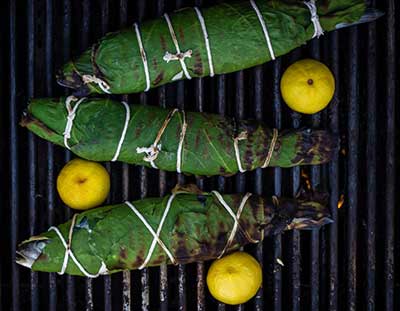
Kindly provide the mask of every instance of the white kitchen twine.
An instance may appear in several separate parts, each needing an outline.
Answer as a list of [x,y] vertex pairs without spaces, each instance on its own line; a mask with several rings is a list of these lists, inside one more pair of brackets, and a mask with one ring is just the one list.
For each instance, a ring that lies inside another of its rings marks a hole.
[[317,37],[318,38],[325,33],[319,21],[319,18],[317,12],[316,2],[315,0],[311,0],[309,1],[304,1],[305,6],[306,5],[310,12],[311,16],[311,20],[313,24],[314,28],[314,33],[312,37],[313,38]]
[[210,71],[210,77],[213,77],[214,75],[214,69],[212,59],[211,49],[210,47],[209,38],[204,18],[199,8],[198,7],[194,7],[194,9],[196,13],[200,23],[204,38],[208,59]]
[[172,81],[174,81],[179,80],[183,78],[183,71],[181,71],[175,75],[171,80]]
[[154,238],[147,255],[145,260],[142,264],[138,269],[143,269],[147,264],[150,259],[155,247],[155,243],[158,243],[165,252],[170,259],[173,264],[176,264],[176,260],[172,254],[160,238],[159,236],[161,232],[163,224],[167,215],[175,195],[173,193],[169,199],[161,220],[156,233],[144,217],[136,208],[133,204],[127,201],[125,202],[135,214],[143,223]]
[[167,13],[166,14],[165,12],[164,17],[167,23],[171,36],[173,42],[175,46],[176,52],[177,53],[173,54],[167,51],[164,56],[163,58],[167,63],[172,60],[179,60],[180,63],[183,71],[187,79],[191,79],[191,77],[188,71],[185,63],[184,60],[187,56],[189,59],[192,55],[192,50],[184,51],[186,52],[181,53],[177,39],[170,19]]
[[[73,125],[73,122],[76,116],[76,113],[79,106],[86,98],[82,98],[78,100],[75,96],[69,96],[66,98],[65,105],[68,113],[67,117],[67,121],[63,134],[65,147],[70,150],[71,149],[68,143],[68,141],[71,137],[71,133]],[[71,103],[77,101],[73,108],[71,107]]]
[[146,155],[143,159],[144,161],[149,162],[154,169],[158,169],[157,165],[154,162],[158,156],[158,154],[161,149],[162,145],[160,144],[153,144],[149,147],[137,147],[136,152],[139,153],[145,153]]
[[275,56],[274,52],[269,35],[267,26],[266,25],[265,21],[257,5],[254,0],[250,0],[251,5],[254,10],[255,11],[262,28],[269,51],[270,55],[272,60],[275,60]]
[[[173,60],[184,60],[184,58],[190,58],[192,55],[192,50],[188,50],[183,53],[177,53],[173,54],[167,51],[163,57],[163,60],[167,62],[168,63]],[[182,73],[183,76],[183,71],[181,71]]]
[[240,157],[240,153],[238,143],[241,140],[246,140],[247,138],[247,132],[243,131],[238,136],[233,139],[234,141],[234,147],[236,160],[239,171],[242,173],[246,171],[242,166]]
[[[148,251],[147,255],[144,261],[138,269],[140,270],[146,267],[151,258],[157,243],[165,252],[169,258],[172,264],[176,265],[177,261],[165,244],[160,238],[161,231],[172,204],[177,194],[173,193],[168,200],[156,232],[153,229],[145,218],[136,208],[133,204],[127,201],[125,203],[143,223],[153,237],[153,239]],[[65,248],[65,253],[63,263],[60,272],[57,272],[61,275],[65,273],[68,263],[70,257],[79,269],[86,277],[93,278],[106,274],[109,272],[103,260],[99,269],[99,270],[96,274],[92,274],[87,271],[77,259],[71,249],[72,245],[73,230],[75,225],[78,214],[75,214],[72,219],[68,237],[68,243],[65,239],[58,228],[53,226],[48,229],[48,231],[54,230]],[[224,248],[218,257],[221,258],[230,246],[240,226],[239,220],[245,206],[252,193],[246,193],[241,200],[237,213],[235,214],[219,192],[213,190],[212,192],[234,220],[234,224],[226,244]],[[249,241],[253,243],[258,243],[259,241],[255,240],[248,236],[247,232],[244,232]]]
[[137,23],[134,23],[134,27],[138,43],[143,64],[144,68],[146,83],[146,89],[144,90],[145,92],[149,90],[150,88],[150,78],[148,66],[147,58],[145,50],[143,46],[142,40],[141,37],[140,29]]
[[93,82],[93,83],[97,84],[104,93],[111,94],[110,90],[110,86],[103,80],[99,78],[94,75],[83,75],[82,78],[84,84],[88,84]]
[[183,143],[184,141],[187,128],[186,117],[185,111],[183,110],[181,111],[182,115],[183,122],[181,130],[179,143],[177,153],[177,162],[176,166],[178,174],[179,173],[181,173],[182,159],[183,147]]
[[278,131],[277,129],[273,129],[273,135],[270,146],[268,152],[268,153],[265,160],[263,166],[262,164],[262,168],[266,168],[270,163],[275,147],[278,136]]
[[129,123],[130,119],[130,109],[129,105],[125,102],[120,102],[124,105],[126,112],[125,123],[123,129],[118,145],[115,153],[111,161],[115,162],[118,158],[124,141]]
[[[143,159],[144,161],[149,162],[150,162],[151,166],[156,169],[158,168],[154,162],[157,158],[162,146],[159,142],[164,132],[173,116],[173,115],[179,110],[175,108],[174,110],[170,111],[165,120],[157,135],[153,144],[148,147],[137,147],[136,150],[137,153],[145,153],[146,155]],[[183,141],[184,137],[183,135],[183,139],[181,136],[181,141]],[[186,127],[185,130],[186,132]]]
[[[224,248],[218,257],[219,258],[221,258],[232,243],[234,238],[235,238],[238,228],[239,222],[240,217],[247,201],[250,197],[253,194],[249,193],[246,193],[244,197],[242,199],[239,206],[238,210],[234,219],[234,224],[226,244]],[[222,201],[219,202],[224,205]],[[227,203],[224,200],[225,204]]]
[[242,229],[239,222],[240,218],[241,215],[247,201],[252,194],[250,193],[246,193],[246,194],[242,199],[236,215],[235,214],[219,192],[214,190],[212,192],[221,204],[226,210],[234,220],[234,224],[232,230],[225,246],[223,250],[217,258],[221,258],[224,254],[227,249],[228,249],[234,238],[238,229],[240,228],[243,233],[245,234],[247,239],[252,243],[257,243],[260,241],[252,239],[247,232]]
[[[169,198],[158,227],[156,232],[158,239],[155,238],[154,238],[152,242],[145,260],[143,263],[139,268],[140,269],[144,268],[148,263],[149,259],[150,260],[155,248],[157,241],[159,238],[162,230],[163,225],[167,216],[173,201],[176,195],[177,194],[172,194]],[[174,257],[170,257],[172,263],[176,265],[176,261]]]
[[96,274],[92,274],[86,271],[86,270],[77,259],[71,249],[72,245],[72,241],[73,231],[78,214],[75,214],[71,221],[71,225],[69,230],[68,243],[66,241],[58,228],[53,226],[48,229],[48,231],[55,231],[63,245],[65,249],[65,253],[63,263],[60,272],[57,273],[61,275],[65,273],[68,263],[70,257],[81,272],[87,277],[91,278],[95,278],[100,275],[107,274],[108,272],[107,268],[104,262],[105,261],[101,261],[101,265],[98,272]]

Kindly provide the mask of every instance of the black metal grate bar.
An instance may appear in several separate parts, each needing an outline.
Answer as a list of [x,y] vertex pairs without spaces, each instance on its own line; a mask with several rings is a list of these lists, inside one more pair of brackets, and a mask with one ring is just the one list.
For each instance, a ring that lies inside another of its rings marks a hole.
[[[36,196],[37,187],[36,182],[37,167],[36,166],[37,160],[36,151],[37,153],[36,142],[36,138],[32,133],[28,133],[28,168],[29,172],[28,176],[29,180],[29,185],[28,189],[29,195],[28,201],[29,217],[29,235],[33,235],[36,234],[37,211]],[[35,29],[34,12],[35,8],[34,1],[30,0],[27,4],[27,57],[27,96],[30,97],[34,97],[35,81]],[[39,285],[38,274],[35,272],[30,272],[30,289],[31,311],[38,311],[39,301]]]
[[387,35],[386,42],[387,46],[386,63],[387,76],[386,85],[386,150],[386,191],[385,195],[386,199],[385,212],[385,249],[384,253],[385,257],[384,264],[385,292],[385,310],[392,310],[394,303],[394,275],[395,271],[394,266],[394,253],[395,237],[394,230],[395,208],[395,184],[396,180],[395,153],[395,134],[396,126],[395,121],[396,81],[396,68],[399,64],[396,64],[396,32],[395,17],[396,9],[394,0],[389,0],[386,7],[387,13]]
[[[132,306],[132,297],[131,288],[132,286],[131,271],[124,271],[122,274],[122,310],[127,311],[131,310]],[[122,189],[123,187],[122,196],[122,201],[125,201],[129,199],[129,186],[130,182],[129,173],[129,166],[125,162],[122,166]],[[127,0],[120,0],[119,7],[120,7],[119,18],[119,26],[122,28],[127,26],[128,22],[128,4]],[[129,99],[127,95],[122,96],[122,98],[125,102],[129,102]]]
[[[9,61],[9,79],[10,83],[9,114],[10,141],[14,142],[18,141],[19,137],[17,130],[18,117],[17,104],[17,47],[16,42],[17,38],[16,29],[16,5],[13,1],[10,3],[9,14],[9,41],[10,43],[9,48],[10,52]],[[18,144],[12,143],[10,146],[10,195],[11,217],[10,221],[11,225],[11,240],[10,257],[13,258],[18,241],[19,215],[19,172],[18,157],[19,155]],[[19,299],[20,291],[19,283],[20,279],[19,270],[16,264],[12,263],[11,265],[13,278],[11,279],[12,289],[12,308],[17,311],[20,307]]]
[[[319,256],[320,248],[320,242],[319,238],[320,232],[319,230],[315,230],[311,232],[310,250],[311,248],[310,259],[310,289],[311,301],[310,306],[311,310],[317,310],[319,307],[319,298],[320,284],[319,280],[320,266],[320,260]],[[312,166],[311,169],[311,185],[316,189],[321,186],[321,166]],[[310,53],[312,58],[319,60],[321,60],[319,41],[314,40],[311,44],[311,49]],[[321,117],[322,113],[317,113],[312,116],[312,128],[321,128]]]
[[[218,87],[217,91],[218,103],[218,113],[222,115],[226,115],[226,77],[223,75],[217,78],[218,80],[218,84],[217,82]],[[218,191],[225,191],[226,187],[226,179],[223,177],[218,177]],[[225,309],[225,304],[221,303],[218,303],[218,311],[224,311]]]
[[[281,311],[282,309],[282,274],[281,267],[276,260],[282,258],[282,240],[280,235],[273,237],[273,244],[274,252],[272,268],[273,270],[273,302],[274,310]],[[273,65],[273,113],[274,117],[273,124],[276,129],[281,130],[282,126],[282,105],[280,93],[279,78],[281,74],[281,61],[279,58]],[[279,197],[282,193],[282,168],[273,168],[274,174],[273,173],[274,182],[274,194]]]
[[376,254],[375,250],[376,244],[376,236],[375,232],[376,228],[376,174],[377,170],[376,163],[376,145],[377,141],[376,118],[376,110],[377,94],[376,89],[377,83],[376,79],[377,73],[376,58],[376,23],[374,22],[368,25],[368,53],[369,65],[367,68],[367,89],[368,93],[367,98],[367,122],[368,124],[366,150],[367,162],[368,163],[366,169],[370,172],[367,176],[367,226],[366,231],[367,249],[365,254],[367,259],[367,280],[365,298],[365,304],[368,311],[375,310],[376,303],[375,301],[376,279],[375,275],[376,271]]
[[[101,23],[100,21],[101,36],[105,35],[109,30],[109,4],[108,0],[103,0],[99,2],[100,9],[100,13]],[[113,310],[112,309],[112,276],[106,276],[102,279],[104,279],[104,310],[109,311]],[[112,176],[116,173],[110,168],[112,167],[108,167],[111,176],[111,180],[115,180]],[[111,204],[111,202],[107,203]]]
[[[346,308],[350,310],[355,308],[356,304],[357,285],[356,283],[357,273],[356,269],[357,251],[357,228],[358,182],[358,161],[359,135],[359,72],[358,49],[349,48],[348,57],[348,67],[349,77],[346,100],[348,106],[347,110],[348,122],[347,136],[348,144],[348,158],[347,162],[348,176],[347,180],[348,186],[348,193],[349,201],[347,212],[346,230],[347,238],[346,253],[347,289]],[[358,42],[358,28],[351,28],[349,32],[348,42],[349,46],[353,46],[353,44]]]
[[[254,107],[255,119],[262,122],[263,116],[263,71],[261,65],[253,70],[254,88]],[[255,194],[262,195],[263,193],[263,172],[260,168],[255,171],[253,191]],[[255,297],[254,306],[254,310],[259,311],[264,310],[264,291],[262,286],[258,291]],[[263,243],[259,243],[256,248],[255,253],[257,260],[261,263],[261,267],[263,267],[263,260],[264,254]]]
[[[338,220],[339,222],[337,206],[339,199],[339,157],[337,154],[329,164],[330,205],[331,214],[334,222],[329,227],[329,269],[328,302],[329,310],[334,311],[338,310],[338,230]],[[332,132],[339,135],[340,131],[339,124],[339,98],[340,84],[337,83],[333,99],[328,110],[330,117],[329,127]],[[341,78],[339,70],[339,37],[338,32],[330,34],[330,46],[331,69],[337,81],[340,81]]]
[[[64,27],[63,36],[62,35],[63,43],[62,47],[63,57],[63,62],[66,62],[71,56],[71,13],[72,9],[70,0],[64,0],[62,4],[63,8],[63,14],[62,19]],[[76,310],[76,306],[75,297],[76,293],[75,278],[71,276],[66,276],[66,300],[68,301],[67,308],[68,311],[72,311]],[[65,163],[71,160],[72,156],[70,151],[65,149],[64,156]],[[72,218],[72,213],[70,209],[66,209],[65,220]]]
[[[46,0],[45,5],[45,52],[44,50],[46,59],[44,66],[45,74],[45,95],[51,97],[53,94],[53,63],[54,59],[53,46],[53,2],[50,0]],[[55,212],[54,208],[55,204],[55,188],[54,176],[55,172],[54,167],[54,145],[48,142],[46,143],[47,149],[47,170],[46,174],[47,180],[46,194],[47,200],[47,211],[48,215],[47,220],[47,225],[50,226],[54,223],[55,217]],[[56,273],[51,273],[48,275],[49,289],[49,297],[48,295],[49,310],[57,310],[57,286]]]
[[[394,0],[368,1],[368,6],[377,6],[387,14],[376,22],[328,34],[271,63],[233,74],[176,83],[141,94],[120,97],[127,102],[210,112],[242,118],[261,120],[279,129],[300,127],[327,128],[341,137],[342,150],[328,165],[289,169],[262,169],[228,178],[219,177],[202,179],[117,163],[107,164],[113,182],[109,203],[167,194],[176,182],[195,182],[202,189],[229,192],[251,191],[258,194],[296,195],[303,173],[309,176],[312,185],[329,192],[331,212],[334,223],[318,231],[306,232],[292,231],[280,236],[266,238],[264,242],[244,249],[259,260],[263,267],[263,286],[251,302],[234,307],[218,303],[208,292],[206,281],[208,262],[175,267],[164,266],[91,279],[31,272],[14,264],[15,249],[18,242],[72,216],[73,212],[63,207],[55,191],[56,177],[62,166],[73,157],[71,153],[39,139],[17,125],[29,97],[70,94],[67,90],[56,86],[54,74],[63,62],[78,55],[105,33],[187,6],[207,6],[216,2],[211,0],[110,1],[106,0],[29,0],[24,4],[13,0],[0,4],[0,56],[0,98],[7,103],[0,107],[0,146],[4,146],[0,158],[6,165],[0,166],[0,180],[6,191],[0,192],[0,228],[2,235],[6,237],[0,262],[0,310],[7,310],[196,310],[356,310],[398,310],[400,306],[400,235],[400,213],[395,207],[396,199],[400,199],[396,186],[399,167],[396,155],[399,145],[396,141],[398,115],[398,94],[396,50],[399,46],[398,9]],[[327,110],[311,117],[291,112],[282,101],[279,84],[282,73],[292,62],[305,57],[319,59],[330,66],[337,81],[334,99]],[[338,202],[344,195],[345,203],[338,210]]]

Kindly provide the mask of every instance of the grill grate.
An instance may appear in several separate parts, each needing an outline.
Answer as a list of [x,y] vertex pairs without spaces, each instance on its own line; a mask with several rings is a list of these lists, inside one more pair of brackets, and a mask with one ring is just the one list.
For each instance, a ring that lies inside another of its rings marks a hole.
[[[293,231],[267,239],[261,244],[244,248],[258,258],[263,267],[265,283],[254,299],[244,305],[233,307],[220,304],[209,295],[205,282],[209,262],[173,267],[164,266],[91,279],[32,272],[13,263],[16,244],[23,239],[71,217],[71,211],[63,207],[55,191],[55,178],[64,163],[71,159],[71,153],[41,140],[19,127],[18,121],[29,97],[37,96],[60,96],[67,92],[55,84],[54,71],[70,58],[77,55],[107,32],[184,6],[209,5],[214,1],[188,0],[119,1],[97,0],[29,0],[25,2],[0,0],[0,96],[3,101],[0,112],[1,153],[0,231],[2,238],[0,264],[0,310],[172,310],[319,310],[400,310],[400,212],[395,207],[395,200],[400,198],[395,188],[399,167],[395,155],[399,145],[395,139],[399,114],[395,106],[399,96],[396,72],[399,62],[395,54],[399,46],[399,10],[395,0],[369,1],[369,5],[385,11],[386,15],[377,22],[329,34],[271,63],[233,74],[166,85],[146,93],[123,97],[130,102],[168,107],[175,106],[189,110],[210,111],[242,118],[262,120],[279,129],[307,126],[328,128],[342,137],[342,151],[327,165],[286,170],[278,168],[258,170],[228,178],[218,177],[200,179],[117,163],[107,164],[112,177],[112,189],[109,202],[166,194],[177,182],[196,182],[200,188],[229,192],[250,191],[259,194],[293,195],[297,192],[302,174],[310,175],[311,185],[330,191],[331,212],[336,222],[318,231],[306,232]],[[291,62],[304,57],[312,57],[327,63],[336,77],[337,87],[334,98],[327,111],[310,117],[291,112],[281,100],[279,86],[280,75]],[[336,208],[342,194],[345,199],[344,206]]]

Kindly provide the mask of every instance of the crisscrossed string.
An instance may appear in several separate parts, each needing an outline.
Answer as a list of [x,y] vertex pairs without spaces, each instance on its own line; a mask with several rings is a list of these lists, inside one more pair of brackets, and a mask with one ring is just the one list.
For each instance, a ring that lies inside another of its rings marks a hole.
[[146,257],[144,261],[138,269],[143,269],[148,263],[151,257],[157,242],[165,252],[170,259],[173,264],[176,264],[176,260],[172,254],[160,238],[160,234],[162,229],[162,227],[170,209],[172,202],[175,197],[175,194],[172,194],[169,199],[156,232],[153,229],[146,219],[144,217],[136,208],[133,204],[127,201],[125,203],[134,213],[142,222],[154,238],[151,244]]
[[259,241],[252,238],[241,226],[239,222],[240,218],[241,215],[247,201],[252,194],[250,193],[246,193],[246,194],[242,199],[240,204],[236,216],[235,214],[229,205],[228,205],[219,192],[214,190],[212,193],[226,210],[233,219],[234,220],[234,224],[232,230],[225,246],[223,250],[220,254],[218,258],[222,257],[226,250],[228,249],[232,242],[235,236],[238,229],[245,235],[249,242],[254,243],[258,243]]
[[60,272],[57,272],[61,275],[65,273],[70,257],[81,272],[87,277],[91,278],[95,278],[100,275],[107,274],[108,272],[107,268],[104,262],[105,261],[101,261],[101,265],[98,272],[96,274],[92,274],[87,271],[78,260],[72,251],[72,243],[73,231],[76,221],[78,214],[75,214],[72,218],[68,236],[68,243],[65,239],[58,228],[53,226],[48,229],[49,231],[54,230],[56,233],[63,245],[65,249],[65,253],[63,263]]
[[[160,238],[160,234],[173,202],[173,201],[178,193],[173,193],[169,198],[157,228],[156,233],[143,215],[141,214],[133,204],[127,201],[125,203],[141,221],[145,226],[153,237],[152,242],[148,250],[146,257],[141,265],[138,269],[142,269],[146,267],[151,258],[157,243],[162,248],[169,258],[172,264],[177,264],[177,261],[165,244]],[[54,230],[65,248],[65,253],[63,263],[59,274],[61,275],[65,273],[70,257],[82,273],[89,278],[95,278],[103,274],[107,274],[108,272],[106,265],[102,259],[98,273],[94,274],[89,273],[81,264],[72,251],[72,241],[74,228],[78,214],[75,214],[72,219],[68,235],[68,241],[66,241],[58,228],[53,226],[49,228],[49,231]],[[226,210],[232,218],[234,222],[233,226],[228,238],[225,246],[218,257],[221,258],[232,243],[239,229],[251,243],[258,243],[259,241],[252,238],[240,225],[240,217],[248,200],[252,194],[250,193],[246,193],[241,200],[239,207],[236,214],[233,211],[223,198],[221,194],[216,191],[212,191],[212,193]]]
[[175,55],[167,51],[163,58],[167,63],[172,60],[179,60],[180,63],[183,71],[187,79],[191,79],[191,77],[189,73],[184,60],[187,56],[189,59],[192,55],[192,50],[188,50],[182,53],[179,46],[175,32],[168,14],[166,13],[165,12],[164,17],[167,23],[170,33],[173,42],[176,50],[176,51]]

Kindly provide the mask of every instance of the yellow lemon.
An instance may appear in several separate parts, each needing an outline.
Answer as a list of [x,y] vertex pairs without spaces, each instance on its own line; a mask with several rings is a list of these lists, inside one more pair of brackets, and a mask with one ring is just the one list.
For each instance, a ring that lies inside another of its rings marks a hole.
[[262,283],[262,270],[256,259],[244,252],[236,252],[220,259],[215,260],[208,271],[207,278],[207,282],[208,288],[213,297],[224,303],[234,305],[244,303],[250,299],[256,294]]
[[57,190],[63,202],[70,207],[74,209],[83,210],[89,209],[97,206],[104,202],[110,190],[110,177],[106,169],[101,164],[81,159],[73,159],[65,165],[59,174],[57,180]]
[[289,107],[295,111],[306,114],[311,114],[319,112],[327,106],[333,97],[335,89],[335,80],[333,75],[327,66],[322,63],[312,59],[306,59],[295,62],[287,68],[282,77],[280,85],[283,98]]

